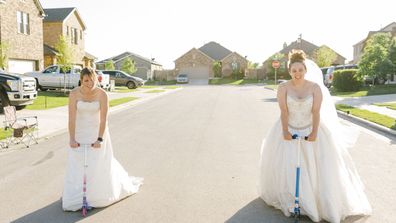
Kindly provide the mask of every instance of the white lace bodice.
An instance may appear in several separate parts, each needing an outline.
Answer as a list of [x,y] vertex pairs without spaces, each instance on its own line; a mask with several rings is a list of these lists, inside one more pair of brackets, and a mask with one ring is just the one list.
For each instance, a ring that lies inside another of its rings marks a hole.
[[310,95],[302,99],[299,99],[289,95],[287,95],[288,118],[288,123],[290,127],[298,129],[306,128],[310,126],[311,126],[312,120],[312,113],[313,97],[314,96]]

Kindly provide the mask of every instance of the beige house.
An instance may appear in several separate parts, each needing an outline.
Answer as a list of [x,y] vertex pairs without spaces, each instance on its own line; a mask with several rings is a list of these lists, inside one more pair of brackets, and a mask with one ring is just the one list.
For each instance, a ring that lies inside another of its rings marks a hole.
[[43,69],[43,20],[45,13],[39,1],[37,0],[0,0],[0,43],[8,45],[7,57],[9,57],[7,70],[11,72],[21,73]]
[[204,45],[198,49],[193,48],[174,61],[175,63],[175,68],[177,75],[182,73],[188,75],[190,79],[206,79],[214,77],[212,68],[214,62],[219,61],[222,65],[222,72],[223,76],[230,76],[235,68],[244,72],[247,67],[248,63],[247,59],[239,54],[231,51],[217,43],[212,41]]
[[392,23],[377,31],[370,31],[365,39],[364,39],[353,45],[354,50],[353,55],[353,63],[357,64],[360,60],[363,53],[364,47],[366,43],[366,42],[373,34],[378,33],[382,33],[380,32],[386,33],[390,33],[394,36],[396,36],[396,22],[392,22]]
[[55,49],[54,50],[55,46],[58,41],[60,36],[65,36],[68,40],[72,49],[73,54],[72,63],[76,65],[87,66],[93,66],[93,64],[95,57],[85,52],[85,40],[84,31],[87,29],[81,17],[76,8],[52,8],[50,9],[44,9],[46,16],[43,23],[44,41],[44,63],[46,67],[50,65],[56,64],[56,57],[57,53]]
[[[299,39],[295,41],[288,45],[285,45],[283,49],[280,51],[279,52],[285,55],[288,57],[289,52],[294,49],[300,49],[304,51],[307,55],[308,57],[312,58],[314,54],[315,50],[317,50],[319,47],[314,44],[307,41],[299,38]],[[336,52],[337,57],[336,58],[332,63],[334,65],[338,65],[345,64],[345,60],[347,59]]]

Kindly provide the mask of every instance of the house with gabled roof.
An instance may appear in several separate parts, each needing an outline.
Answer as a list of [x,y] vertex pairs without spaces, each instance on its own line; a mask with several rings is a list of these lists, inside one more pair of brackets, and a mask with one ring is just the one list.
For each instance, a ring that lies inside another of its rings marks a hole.
[[8,0],[0,0],[0,43],[3,45],[7,45],[8,50],[6,52],[8,59],[6,70],[16,73],[22,73],[39,70],[43,68],[43,20],[45,13],[39,1],[37,0],[26,0],[22,1]]
[[105,64],[110,61],[112,61],[115,66],[116,71],[117,70],[121,70],[121,68],[123,64],[125,59],[130,58],[135,64],[137,71],[133,74],[131,75],[139,77],[146,80],[153,79],[154,72],[157,70],[162,70],[163,68],[161,64],[155,61],[155,58],[151,58],[151,59],[141,56],[135,53],[129,52],[128,51],[115,56],[114,56],[98,62],[96,64],[96,68],[100,70],[105,70]]
[[45,67],[56,63],[56,57],[57,53],[55,49],[54,50],[55,46],[58,41],[60,36],[65,36],[68,40],[73,53],[72,63],[77,65],[93,67],[93,63],[96,58],[92,55],[85,52],[85,34],[86,26],[80,15],[78,11],[74,6],[70,8],[52,8],[44,9],[46,16],[43,22],[44,44],[44,61]]
[[[284,54],[287,58],[289,53],[290,52],[294,49],[299,49],[303,50],[308,57],[313,58],[315,51],[316,50],[320,47],[312,43],[301,38],[299,38],[299,39],[286,46],[281,50],[278,52]],[[336,54],[337,55],[336,59],[331,63],[334,65],[338,65],[345,64],[345,62],[346,58],[339,54],[335,51],[333,50]]]
[[206,79],[214,77],[214,74],[212,69],[213,63],[217,61],[221,62],[222,68],[222,72],[223,76],[230,76],[235,69],[239,70],[243,72],[247,67],[248,63],[247,59],[236,52],[232,52],[232,51],[213,41],[208,43],[197,49],[193,48],[175,60],[175,69],[177,74],[187,74],[190,79]]
[[377,33],[390,33],[393,35],[391,36],[396,36],[396,22],[392,22],[383,28],[377,31],[369,31],[369,32],[365,39],[364,39],[353,45],[354,50],[353,55],[353,63],[357,64],[360,60],[362,55],[363,55],[364,48],[366,44],[366,43],[371,36]]

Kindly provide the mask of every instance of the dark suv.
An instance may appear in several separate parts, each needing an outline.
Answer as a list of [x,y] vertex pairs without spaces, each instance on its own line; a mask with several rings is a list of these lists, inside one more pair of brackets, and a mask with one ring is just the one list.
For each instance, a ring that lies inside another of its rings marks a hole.
[[126,86],[130,89],[134,89],[136,88],[144,85],[144,80],[138,77],[132,76],[122,71],[118,70],[102,70],[102,73],[107,74],[110,76],[110,80],[114,80],[116,86]]

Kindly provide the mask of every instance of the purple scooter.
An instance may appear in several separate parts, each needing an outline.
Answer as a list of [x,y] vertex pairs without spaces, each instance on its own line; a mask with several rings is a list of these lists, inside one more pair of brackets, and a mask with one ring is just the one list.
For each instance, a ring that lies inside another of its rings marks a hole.
[[77,145],[81,148],[82,146],[84,149],[84,166],[83,183],[83,197],[82,210],[82,214],[84,217],[86,216],[88,211],[92,209],[92,207],[90,207],[87,201],[86,192],[86,170],[88,166],[87,163],[87,150],[90,146],[91,148],[93,144],[79,144]]

